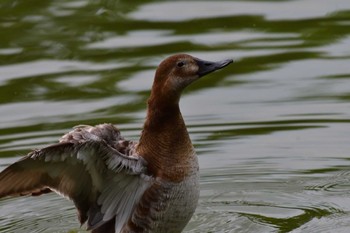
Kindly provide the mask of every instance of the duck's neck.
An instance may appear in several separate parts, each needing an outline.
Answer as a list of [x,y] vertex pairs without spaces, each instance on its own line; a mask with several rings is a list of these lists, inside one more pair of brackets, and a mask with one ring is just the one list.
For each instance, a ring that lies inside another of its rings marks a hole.
[[[194,152],[192,144],[183,119],[179,107],[178,101],[171,100],[169,98],[154,98],[153,92],[148,102],[148,107],[147,116],[138,147],[138,153],[144,157],[149,163],[148,167],[150,172],[157,176],[163,176],[169,178],[165,171],[171,171],[171,174],[177,173],[185,173],[186,166],[191,166],[188,164],[189,156],[193,156]],[[186,174],[177,174],[181,176]]]

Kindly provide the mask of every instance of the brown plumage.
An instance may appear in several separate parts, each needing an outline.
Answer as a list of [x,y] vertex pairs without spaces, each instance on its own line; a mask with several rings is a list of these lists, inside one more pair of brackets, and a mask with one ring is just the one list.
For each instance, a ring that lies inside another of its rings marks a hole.
[[158,66],[148,104],[147,116],[139,143],[126,140],[120,135],[120,131],[111,124],[105,124],[94,126],[78,126],[60,139],[59,143],[31,152],[22,159],[8,167],[0,173],[0,197],[22,195],[39,195],[52,191],[60,193],[73,201],[78,211],[78,217],[81,224],[87,222],[87,227],[94,233],[144,232],[161,233],[180,233],[191,217],[196,207],[199,193],[198,180],[198,164],[196,155],[179,108],[179,101],[182,90],[192,82],[207,74],[230,64],[233,60],[227,60],[219,62],[209,62],[184,54],[177,54],[166,59]]

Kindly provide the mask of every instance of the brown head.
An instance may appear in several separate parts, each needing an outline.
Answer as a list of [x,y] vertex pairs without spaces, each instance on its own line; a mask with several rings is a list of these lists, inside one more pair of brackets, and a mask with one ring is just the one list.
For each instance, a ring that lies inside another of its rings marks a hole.
[[217,62],[205,61],[191,56],[186,54],[178,54],[169,57],[162,61],[158,67],[156,72],[154,81],[150,100],[152,101],[155,98],[162,101],[169,102],[166,104],[178,103],[181,94],[183,89],[196,80],[197,80],[203,76],[228,65],[234,61],[229,59]]

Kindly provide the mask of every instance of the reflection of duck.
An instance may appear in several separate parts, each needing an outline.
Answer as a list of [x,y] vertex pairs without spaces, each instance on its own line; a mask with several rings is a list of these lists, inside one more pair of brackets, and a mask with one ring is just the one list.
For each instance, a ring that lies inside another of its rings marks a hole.
[[196,155],[179,109],[180,94],[185,87],[202,76],[228,65],[233,60],[226,60],[219,62],[210,62],[201,60],[185,54],[178,54],[165,59],[159,66],[156,72],[151,94],[149,99],[147,116],[139,143],[132,142],[124,139],[117,128],[110,124],[105,124],[94,126],[78,126],[72,131],[62,137],[58,143],[39,150],[35,150],[19,161],[11,165],[0,173],[0,197],[26,194],[39,195],[52,190],[72,199],[78,211],[79,220],[82,224],[87,221],[88,229],[95,233],[122,232],[181,232],[191,217],[196,207],[199,193],[198,178],[198,164]]

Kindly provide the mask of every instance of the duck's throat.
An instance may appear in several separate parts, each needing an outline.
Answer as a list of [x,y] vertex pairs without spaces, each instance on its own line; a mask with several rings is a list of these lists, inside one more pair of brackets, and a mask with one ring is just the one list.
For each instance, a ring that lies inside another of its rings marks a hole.
[[178,104],[161,105],[155,103],[149,102],[146,120],[144,126],[141,138],[139,143],[147,143],[146,147],[156,149],[157,154],[163,155],[164,152],[183,150],[184,146],[192,146],[189,135],[187,130],[182,116]]
[[187,163],[189,156],[193,156],[194,152],[192,144],[184,122],[178,104],[165,105],[149,102],[147,117],[144,126],[138,147],[138,153],[142,155],[149,163],[149,168],[150,172],[159,175],[160,172],[166,174],[165,170],[172,172],[173,168],[181,173],[182,167],[190,166]]

